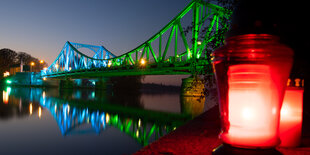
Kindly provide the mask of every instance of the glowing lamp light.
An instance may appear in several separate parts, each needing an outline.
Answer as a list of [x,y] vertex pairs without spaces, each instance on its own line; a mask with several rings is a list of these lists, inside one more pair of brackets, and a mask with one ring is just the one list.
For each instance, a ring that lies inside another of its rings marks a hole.
[[141,59],[140,63],[141,65],[145,65],[146,64],[146,60],[145,59]]
[[199,46],[203,43],[200,41],[198,41],[197,44]]
[[42,64],[44,63],[44,60],[41,60],[39,61],[41,65]]
[[9,75],[11,74],[7,71],[3,73],[3,77],[11,76]]
[[[295,147],[299,145],[300,144],[302,127],[302,117],[303,109],[302,111],[303,105],[302,106],[303,100],[303,88],[301,87],[288,87],[285,92],[283,103],[280,114],[280,125],[279,130],[281,142],[279,146],[282,147]],[[295,86],[299,86],[299,84]]]
[[219,94],[220,100],[220,109],[222,130],[219,136],[223,143],[236,147],[245,148],[271,148],[276,146],[280,143],[279,134],[279,128],[280,110],[282,103],[285,88],[292,64],[293,51],[289,48],[279,43],[277,37],[266,34],[246,34],[228,38],[224,46],[213,53],[213,61]]
[[33,62],[31,62],[30,65],[33,66],[36,64]]
[[13,82],[10,80],[6,80],[7,85],[8,84],[11,84]]
[[112,63],[112,61],[108,61],[108,67],[111,67]]

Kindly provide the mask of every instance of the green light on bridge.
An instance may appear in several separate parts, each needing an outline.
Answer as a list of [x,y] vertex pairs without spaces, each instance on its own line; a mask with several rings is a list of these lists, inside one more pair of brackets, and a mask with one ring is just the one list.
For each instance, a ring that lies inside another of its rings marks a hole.
[[7,85],[8,84],[11,84],[13,82],[10,80],[6,80]]

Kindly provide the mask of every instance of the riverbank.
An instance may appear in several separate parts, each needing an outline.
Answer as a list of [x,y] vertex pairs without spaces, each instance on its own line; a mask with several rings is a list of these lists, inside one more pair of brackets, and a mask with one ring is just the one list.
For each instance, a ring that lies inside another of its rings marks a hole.
[[[171,155],[202,154],[211,154],[213,149],[220,145],[222,143],[218,138],[218,134],[220,130],[219,108],[216,106],[211,109],[205,112],[199,116],[185,124],[169,134],[161,138],[147,146],[138,151],[133,155],[150,155],[159,154]],[[300,147],[296,148],[277,148],[278,151],[285,155],[293,154],[298,155],[310,154],[310,131],[309,129],[310,123],[304,121],[303,126],[303,130],[302,141]]]

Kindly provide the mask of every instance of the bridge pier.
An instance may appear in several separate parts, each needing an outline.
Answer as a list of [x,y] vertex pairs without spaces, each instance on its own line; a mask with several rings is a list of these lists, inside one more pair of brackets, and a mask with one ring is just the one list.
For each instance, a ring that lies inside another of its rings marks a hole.
[[74,81],[70,79],[66,79],[64,80],[60,80],[59,84],[59,88],[62,89],[72,89],[74,86]]
[[218,105],[218,99],[217,88],[214,75],[205,75],[204,80],[204,81],[200,79],[195,79],[192,77],[187,78],[182,80],[181,102],[181,112],[186,114],[190,114],[193,117],[197,116],[203,112],[208,110],[212,108],[216,105]]
[[186,114],[190,114],[193,117],[197,116],[203,112],[204,108],[205,101],[205,97],[204,90],[205,86],[204,82],[200,78],[191,76],[182,80],[181,93],[181,112]]
[[98,89],[103,90],[107,90],[111,85],[110,78],[109,78],[103,77],[105,78],[99,78],[95,83],[95,88]]
[[186,114],[188,114],[192,116],[193,117],[195,117],[202,113],[203,113],[204,109],[205,99],[204,97],[191,97],[181,96],[181,113]]
[[186,78],[182,79],[181,94],[181,96],[188,97],[199,97],[204,96],[204,91],[205,85],[203,81],[203,80],[198,77],[191,77],[193,76]]

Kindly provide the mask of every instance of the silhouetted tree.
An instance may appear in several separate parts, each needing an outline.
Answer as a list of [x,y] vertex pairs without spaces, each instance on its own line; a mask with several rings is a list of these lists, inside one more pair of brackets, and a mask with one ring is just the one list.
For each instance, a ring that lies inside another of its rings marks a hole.
[[33,68],[36,72],[37,71],[44,69],[42,68],[48,65],[44,62],[43,64],[40,64],[40,60],[36,58],[31,56],[31,55],[24,52],[18,52],[18,53],[13,50],[6,48],[2,48],[4,49],[0,49],[0,79],[3,78],[3,73],[7,71],[9,71],[10,66],[16,64],[20,64],[21,62],[25,65],[30,65],[31,61],[35,63],[35,67],[34,65]]
[[31,55],[24,52],[19,52],[16,57],[16,59],[18,63],[23,62],[25,64],[29,64],[32,60],[32,56]]
[[16,52],[10,49],[4,48],[5,49],[0,49],[0,76],[2,79],[4,72],[9,70],[10,65],[14,64],[16,60],[15,58],[17,54]]

